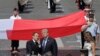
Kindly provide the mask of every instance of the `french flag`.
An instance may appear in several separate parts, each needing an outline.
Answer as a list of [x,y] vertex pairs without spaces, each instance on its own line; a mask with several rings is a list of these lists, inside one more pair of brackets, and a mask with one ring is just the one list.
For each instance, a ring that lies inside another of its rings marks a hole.
[[81,29],[82,25],[86,24],[86,22],[84,18],[85,13],[82,11],[78,11],[80,12],[71,13],[71,14],[59,17],[50,19],[38,20],[18,20],[4,19],[0,19],[0,39],[4,39],[15,40],[30,40],[32,39],[32,35],[34,32],[38,32],[40,34],[40,38],[42,37],[41,34],[41,30],[45,28],[47,28],[49,31],[49,35],[53,37],[54,38],[65,36],[73,34],[81,31]]

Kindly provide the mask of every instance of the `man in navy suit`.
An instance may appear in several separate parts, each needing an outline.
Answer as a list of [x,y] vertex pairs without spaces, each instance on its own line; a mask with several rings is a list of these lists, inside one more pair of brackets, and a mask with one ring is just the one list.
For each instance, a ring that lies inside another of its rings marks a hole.
[[42,32],[43,40],[42,38],[40,42],[41,44],[41,55],[44,56],[57,56],[58,50],[58,49],[57,45],[56,40],[49,36],[48,29],[43,29]]

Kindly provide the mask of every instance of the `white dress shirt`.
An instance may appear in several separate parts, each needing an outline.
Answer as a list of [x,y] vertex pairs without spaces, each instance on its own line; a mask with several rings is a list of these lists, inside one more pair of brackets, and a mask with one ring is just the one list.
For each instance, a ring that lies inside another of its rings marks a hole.
[[9,18],[11,19],[23,19],[18,15],[15,17],[14,15]]
[[36,42],[33,38],[33,42],[35,43]]
[[97,34],[100,34],[100,30],[98,25],[94,22],[93,22],[91,26],[88,27],[86,31],[88,31],[93,35],[91,36],[96,37]]

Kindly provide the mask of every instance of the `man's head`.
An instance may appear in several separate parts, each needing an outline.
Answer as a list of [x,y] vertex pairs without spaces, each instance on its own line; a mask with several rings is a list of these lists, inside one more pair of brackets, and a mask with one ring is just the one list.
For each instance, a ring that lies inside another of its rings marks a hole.
[[91,26],[92,25],[94,21],[94,17],[91,15],[89,15],[89,21],[87,22],[88,26]]
[[15,8],[13,10],[13,15],[16,16],[19,14],[18,10],[19,9]]
[[36,31],[35,34],[34,32],[32,36],[35,41],[37,41],[39,39],[39,35]]
[[94,14],[89,14],[89,22],[94,22]]
[[89,8],[85,8],[84,11],[86,16],[88,16],[91,9]]
[[48,34],[48,29],[42,29],[42,35],[43,37],[47,37],[49,33]]

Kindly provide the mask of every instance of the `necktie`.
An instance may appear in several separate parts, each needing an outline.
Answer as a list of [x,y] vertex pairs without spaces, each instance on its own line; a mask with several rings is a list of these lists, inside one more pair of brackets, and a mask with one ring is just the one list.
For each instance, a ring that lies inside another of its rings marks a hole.
[[43,45],[43,50],[45,50],[46,44],[47,39],[45,38],[43,41],[42,47]]
[[38,46],[38,42],[35,42],[36,46]]

